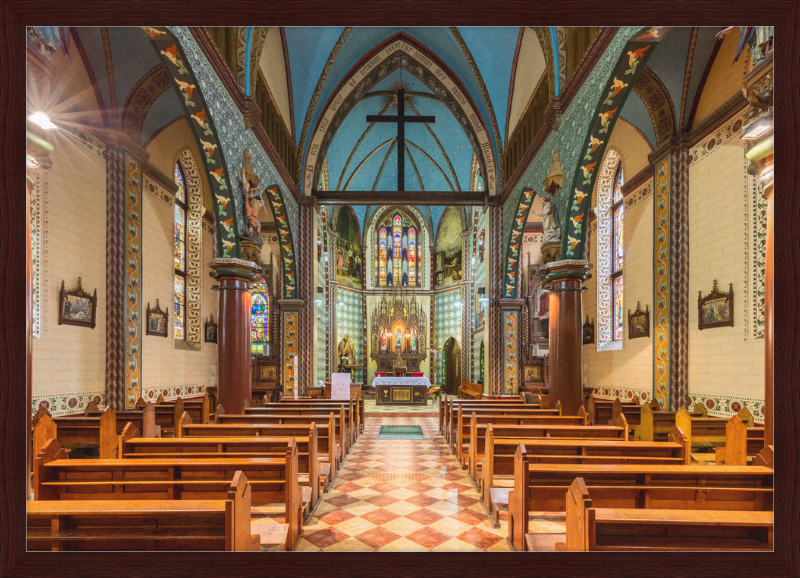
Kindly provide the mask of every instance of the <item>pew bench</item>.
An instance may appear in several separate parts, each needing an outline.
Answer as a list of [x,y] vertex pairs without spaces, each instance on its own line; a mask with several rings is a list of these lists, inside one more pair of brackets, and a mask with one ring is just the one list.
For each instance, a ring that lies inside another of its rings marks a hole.
[[479,399],[482,397],[484,389],[484,385],[471,382],[463,378],[462,378],[460,386],[457,393],[458,397],[464,399]]
[[609,400],[597,399],[593,394],[585,402],[585,407],[588,419],[588,425],[603,425],[614,419],[618,413],[626,412],[626,416],[633,413],[637,413],[642,405],[636,395],[629,401],[624,402],[620,399]]
[[557,551],[771,551],[773,547],[773,511],[706,511],[675,509],[656,510],[625,508],[599,508],[593,506],[592,493],[586,486],[583,478],[577,477],[570,487],[566,501],[566,541],[554,544]]
[[[148,550],[259,551],[263,538],[251,532],[250,501],[251,488],[244,473],[237,471],[234,475],[225,499],[169,500],[85,500],[27,501],[27,544],[29,550],[44,551]],[[266,547],[282,547],[286,542],[284,537],[272,535]]]
[[[346,400],[337,400],[321,399],[307,398],[291,399],[284,398],[278,403],[292,405],[299,405],[308,404],[314,407],[324,408],[327,410],[327,406],[339,404]],[[363,433],[365,420],[364,407],[364,399],[363,395],[357,400],[351,400],[357,405],[358,409],[359,434]],[[266,401],[265,404],[272,402]]]
[[524,405],[522,400],[516,397],[504,399],[499,399],[459,400],[454,400],[443,393],[439,406],[439,429],[440,433],[445,434],[445,424],[450,422],[449,415],[451,406],[455,403],[456,405],[464,401],[464,402],[468,401],[477,404],[490,403],[496,405],[518,404],[520,406]]
[[536,417],[561,415],[561,408],[559,404],[556,408],[547,409],[530,405],[520,406],[499,407],[489,406],[476,406],[465,404],[460,404],[457,409],[452,412],[451,418],[452,422],[449,427],[449,437],[448,441],[453,452],[456,453],[458,448],[463,445],[463,439],[459,428],[463,428],[470,418],[471,414],[474,413],[478,416],[490,415],[495,416],[510,415]]
[[[326,409],[311,407],[292,407],[287,404],[272,404],[268,406],[254,408],[244,407],[243,415],[253,416],[264,415],[297,415],[301,416],[308,415],[317,415],[321,413],[329,413],[331,408]],[[349,453],[350,449],[356,441],[356,428],[355,421],[357,413],[351,403],[339,405],[338,413],[334,410],[339,416],[336,426],[338,435],[340,428],[344,429],[345,453]],[[220,405],[217,409],[217,415],[225,413],[224,409]]]
[[[363,414],[361,410],[360,400],[316,400],[304,401],[299,400],[285,400],[275,403],[264,403],[261,407],[255,408],[245,407],[244,414],[263,414],[280,413],[292,410],[301,410],[297,413],[327,413],[331,411],[337,412],[340,407],[344,410],[345,422],[348,432],[348,438],[351,444],[355,442],[363,429]],[[273,409],[278,410],[273,413]]]
[[514,397],[509,399],[497,400],[482,399],[478,400],[467,400],[447,398],[440,405],[440,418],[442,422],[441,429],[447,441],[450,442],[452,433],[454,432],[457,418],[458,407],[463,404],[476,408],[503,408],[513,406],[522,409],[535,409],[536,405],[527,405],[519,398]]

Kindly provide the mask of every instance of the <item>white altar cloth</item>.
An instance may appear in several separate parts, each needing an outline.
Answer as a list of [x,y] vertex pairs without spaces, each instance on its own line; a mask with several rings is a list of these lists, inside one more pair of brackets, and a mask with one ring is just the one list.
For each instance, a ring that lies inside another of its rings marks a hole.
[[422,376],[424,377],[375,377],[372,384],[373,388],[379,385],[424,385],[430,387],[431,383],[428,377]]

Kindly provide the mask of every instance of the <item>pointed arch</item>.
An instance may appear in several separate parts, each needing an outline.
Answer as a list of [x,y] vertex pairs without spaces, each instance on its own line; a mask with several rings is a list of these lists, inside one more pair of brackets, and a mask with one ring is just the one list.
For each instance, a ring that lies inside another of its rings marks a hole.
[[506,252],[504,266],[503,288],[502,293],[505,299],[518,298],[518,273],[521,252],[522,236],[536,193],[534,189],[528,188],[523,190],[506,245]]
[[203,166],[208,175],[215,217],[217,238],[220,256],[228,258],[241,258],[241,249],[239,239],[240,226],[227,167],[216,129],[196,78],[184,54],[182,45],[166,27],[146,27],[139,27],[150,39],[165,68],[184,109],[187,120],[194,133],[199,148],[204,151]]
[[581,151],[585,151],[570,187],[570,200],[567,207],[567,221],[563,224],[562,259],[582,259],[584,254],[586,227],[583,227],[591,204],[591,196],[597,176],[598,165],[604,157],[606,146],[620,112],[629,94],[639,77],[655,47],[669,32],[671,28],[654,27],[640,29],[626,44],[606,83],[595,111],[592,123],[588,129]]
[[403,32],[398,32],[375,46],[344,75],[319,115],[311,137],[308,143],[303,143],[303,194],[310,195],[334,136],[348,114],[365,95],[373,84],[396,69],[401,67],[425,83],[450,110],[464,130],[481,165],[481,170],[490,195],[498,195],[498,163],[489,131],[470,95],[458,77],[429,49]]
[[266,195],[279,235],[279,242],[281,259],[283,286],[281,290],[275,292],[277,296],[282,294],[285,299],[297,299],[296,252],[292,232],[290,228],[282,191],[278,185],[272,185],[265,189]]

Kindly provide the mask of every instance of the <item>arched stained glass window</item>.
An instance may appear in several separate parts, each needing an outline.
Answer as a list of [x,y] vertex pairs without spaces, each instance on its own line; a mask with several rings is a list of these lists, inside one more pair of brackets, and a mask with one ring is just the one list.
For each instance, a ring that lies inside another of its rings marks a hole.
[[612,249],[612,262],[611,271],[613,294],[612,300],[613,304],[613,340],[622,340],[624,332],[623,305],[624,284],[623,277],[624,253],[623,244],[624,222],[624,207],[622,189],[624,178],[621,162],[617,168],[614,183],[612,213],[611,233]]
[[387,285],[387,233],[385,227],[381,227],[379,234],[378,269],[379,267],[379,286],[384,287]]
[[408,231],[408,251],[407,256],[408,268],[408,284],[411,286],[416,286],[416,263],[417,259],[416,254],[416,230],[414,227],[410,227]]
[[186,317],[186,287],[187,281],[186,252],[186,228],[187,210],[186,187],[184,175],[179,163],[174,165],[174,179],[178,189],[175,195],[174,220],[174,304],[173,308],[174,338],[180,340],[185,339]]
[[251,348],[253,353],[264,354],[265,350],[264,346],[269,343],[270,298],[268,286],[262,276],[257,285],[255,285],[251,291]]
[[393,225],[393,284],[398,285],[402,283],[402,245],[401,241],[402,235],[402,219],[399,214],[395,214]]

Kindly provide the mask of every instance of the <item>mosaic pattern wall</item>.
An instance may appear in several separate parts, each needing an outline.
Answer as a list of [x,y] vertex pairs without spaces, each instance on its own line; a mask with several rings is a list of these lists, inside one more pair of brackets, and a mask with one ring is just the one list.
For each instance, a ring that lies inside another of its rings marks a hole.
[[597,333],[596,338],[598,352],[612,341],[612,285],[611,281],[612,223],[611,209],[614,185],[614,179],[620,158],[618,151],[614,149],[609,149],[603,162],[598,179],[597,190],[597,200],[595,210],[597,217],[596,223],[597,229]]
[[[614,80],[611,76],[622,56],[625,64],[630,64],[631,57],[623,51],[636,51],[626,47],[629,40],[640,31],[641,27],[622,27],[618,32],[583,83],[580,89],[562,116],[560,129],[550,133],[524,174],[515,190],[506,201],[504,208],[514,207],[503,212],[503,239],[508,238],[523,189],[542,182],[549,171],[553,150],[558,150],[564,175],[576,174],[579,162],[583,161],[590,146],[586,131],[598,113],[597,94],[608,95],[611,91],[611,85],[603,93],[603,86]],[[574,195],[574,188],[564,187],[556,194],[555,203],[559,210],[560,222],[564,223]],[[627,84],[625,96],[635,80],[629,75],[625,76],[626,68],[621,79],[623,84]],[[621,107],[624,99],[619,93],[613,100],[612,109]],[[598,147],[590,158],[601,159],[604,151]],[[640,56],[634,70],[642,70],[642,61]],[[666,33],[660,30],[658,40]],[[581,255],[579,251],[573,250],[573,255]],[[605,141],[609,131],[600,139]],[[583,200],[582,208],[588,207]]]
[[[314,298],[322,301],[322,304],[314,302],[314,309],[317,328],[315,344],[315,365],[314,380],[325,380],[329,377],[327,369],[325,345],[328,338],[329,318],[327,313],[328,309],[328,292],[326,274],[326,263],[323,257],[317,261],[316,282],[316,287],[322,287],[324,292],[320,294],[315,293]],[[324,225],[319,213],[316,218],[317,222],[317,238],[321,239],[321,236],[326,234]]]
[[[435,327],[436,347],[441,348],[450,337],[454,338],[463,346],[461,341],[462,309],[456,305],[463,300],[461,288],[453,290],[435,294]],[[443,352],[439,350],[436,354],[437,373],[436,380],[439,385],[445,385],[442,379],[444,375],[443,358]]]
[[[478,313],[479,307],[477,291],[481,287],[485,287],[487,296],[489,289],[486,285],[486,249],[485,222],[486,214],[480,206],[476,210],[477,216],[475,220],[475,261],[473,265],[474,273],[473,291],[474,311]],[[470,380],[475,382],[479,381],[480,370],[479,365],[479,354],[481,345],[484,340],[484,333],[471,334],[473,330],[477,328],[474,315],[467,330],[472,336],[472,343],[473,353]],[[483,322],[480,327],[485,326],[488,309],[488,302],[483,303]]]
[[[353,343],[356,356],[356,363],[361,364],[365,363],[364,356],[363,335],[362,298],[361,294],[356,292],[347,290],[340,287],[337,292],[336,315],[336,328],[335,339],[331,346],[334,356],[340,341],[347,335]],[[354,372],[354,378],[358,381],[364,381],[363,369],[359,369]]]
[[655,213],[654,224],[655,231],[654,258],[654,296],[655,300],[654,313],[654,395],[662,407],[668,407],[669,399],[669,356],[670,282],[670,229],[669,225],[670,205],[670,157],[668,156],[656,163],[654,182],[655,196],[654,209]]
[[[186,60],[191,67],[198,87],[203,93],[211,118],[213,118],[222,151],[233,175],[240,173],[244,150],[248,149],[251,156],[251,162],[262,183],[262,188],[268,189],[275,185],[275,196],[280,202],[289,231],[294,235],[299,229],[299,209],[295,198],[290,194],[283,193],[287,186],[265,152],[254,133],[245,126],[244,119],[235,103],[192,36],[187,27],[169,27],[170,31],[182,46]],[[236,215],[243,215],[241,194],[232,194]],[[284,261],[284,285],[291,279],[290,275],[295,269],[287,269]],[[295,254],[296,250],[293,239],[289,239]],[[286,294],[284,287],[284,298],[294,298]],[[286,257],[282,250],[282,260]]]
[[298,335],[299,313],[295,311],[284,312],[283,319],[283,355],[284,359],[283,380],[284,395],[294,395],[295,379],[295,358],[298,354]]
[[193,155],[189,150],[185,149],[179,153],[178,159],[184,174],[186,188],[188,212],[186,218],[186,265],[187,269],[185,341],[196,350],[200,350],[203,342],[203,321],[201,317],[202,295],[202,272],[205,265],[202,261],[202,218],[205,210],[203,205],[202,188],[199,170]]
[[140,160],[125,152],[125,218],[126,222],[125,239],[126,260],[125,265],[125,296],[123,303],[125,326],[125,392],[124,409],[133,409],[141,394],[142,332],[142,300],[141,295],[142,285],[141,268],[142,222],[142,174]]

